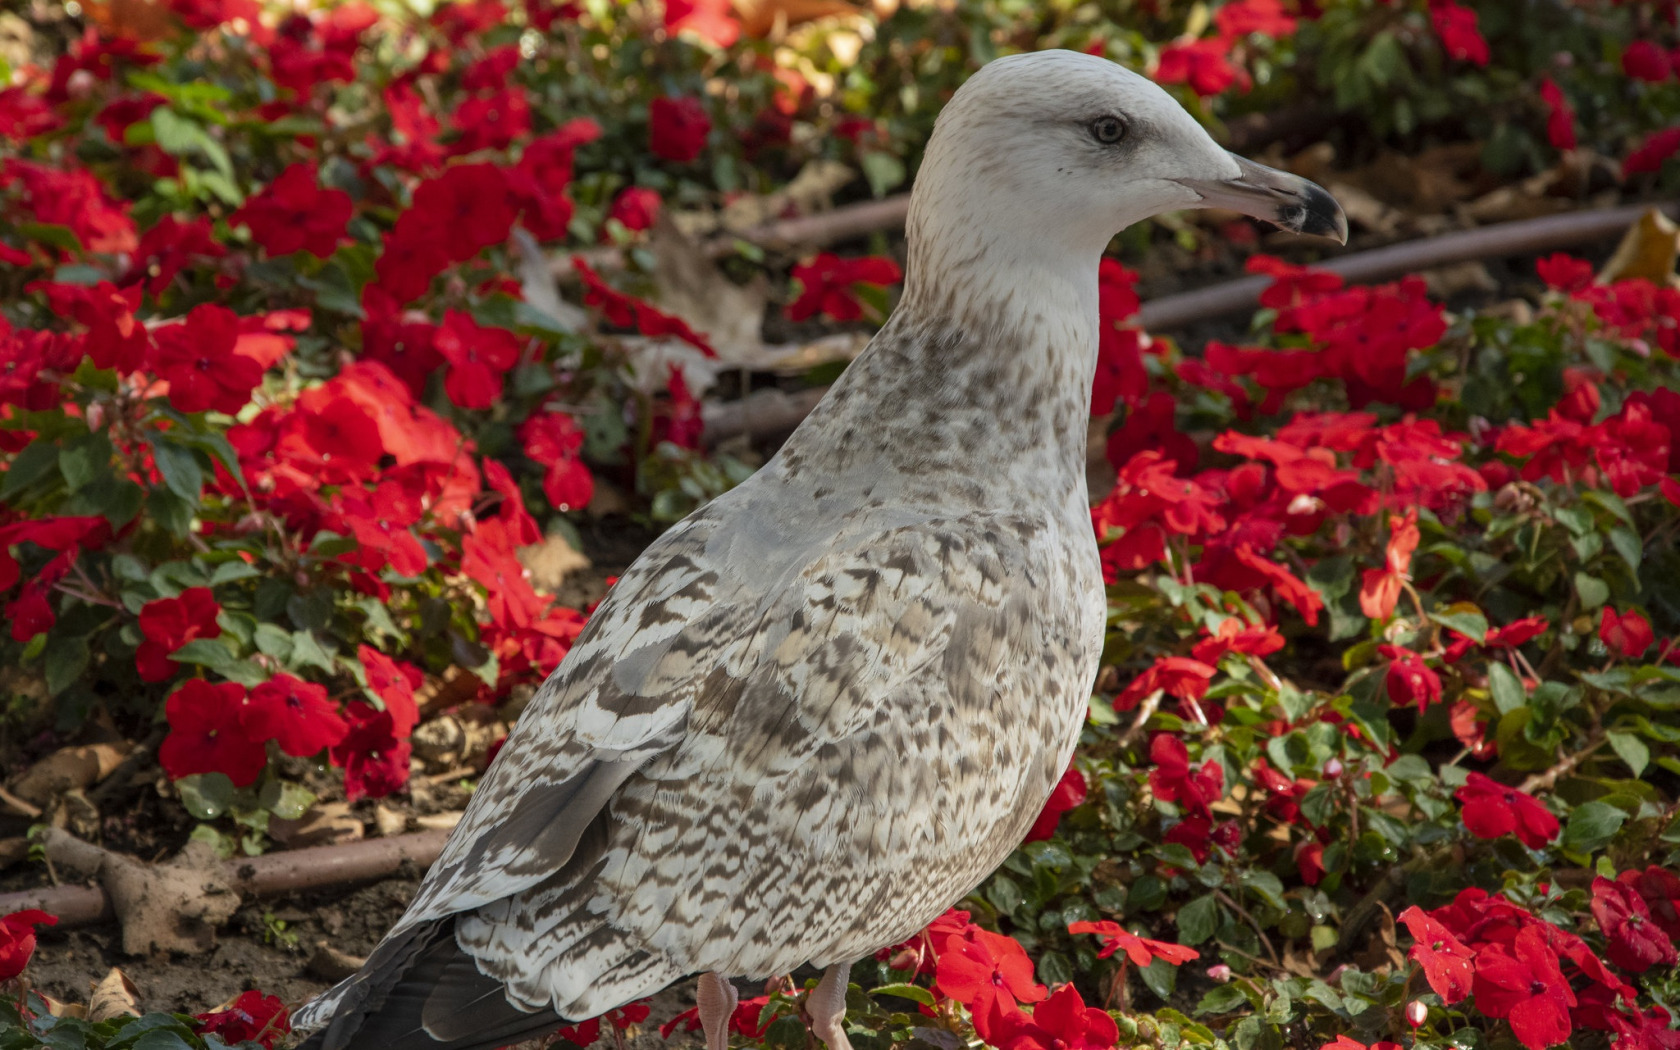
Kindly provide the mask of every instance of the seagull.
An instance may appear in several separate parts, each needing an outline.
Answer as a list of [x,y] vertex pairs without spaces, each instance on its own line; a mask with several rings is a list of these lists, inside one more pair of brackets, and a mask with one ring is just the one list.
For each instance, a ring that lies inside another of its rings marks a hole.
[[763,469],[662,534],[625,572],[524,712],[408,909],[359,970],[296,1014],[309,1050],[489,1050],[604,1013],[693,975],[708,1050],[727,1050],[736,978],[772,978],[809,963],[823,972],[805,1002],[813,1033],[832,1050],[851,1050],[843,1019],[851,964],[908,938],[977,886],[1019,844],[1069,763],[1085,717],[1104,635],[1105,597],[1086,484],[1086,435],[1098,343],[1098,260],[1117,231],[1161,212],[1215,206],[1346,243],[1346,217],[1318,185],[1230,154],[1156,84],[1103,58],[1061,50],[1000,57],[973,74],[942,111],[925,152],[907,220],[908,270],[900,304],[879,333]]

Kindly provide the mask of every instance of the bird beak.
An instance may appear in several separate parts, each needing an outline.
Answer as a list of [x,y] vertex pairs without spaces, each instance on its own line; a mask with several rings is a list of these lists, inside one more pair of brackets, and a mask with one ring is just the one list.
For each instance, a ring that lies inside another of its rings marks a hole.
[[1233,210],[1272,223],[1291,232],[1331,237],[1343,244],[1347,242],[1348,229],[1346,217],[1341,207],[1327,191],[1309,180],[1259,164],[1234,154],[1228,154],[1240,170],[1238,176],[1231,179],[1182,179],[1176,180],[1199,195],[1204,206]]

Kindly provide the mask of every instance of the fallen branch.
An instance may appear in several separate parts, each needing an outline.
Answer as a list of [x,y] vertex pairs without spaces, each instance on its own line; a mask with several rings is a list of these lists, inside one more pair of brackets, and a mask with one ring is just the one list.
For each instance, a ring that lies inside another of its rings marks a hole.
[[[1338,274],[1351,283],[1378,282],[1416,271],[1457,263],[1575,247],[1616,236],[1654,206],[1671,215],[1680,215],[1680,202],[1641,204],[1602,210],[1590,210],[1492,225],[1355,253],[1318,264],[1319,268]],[[1166,331],[1199,321],[1240,313],[1255,308],[1260,293],[1272,282],[1267,276],[1252,276],[1189,292],[1163,297],[1144,304],[1139,315],[1139,325],[1150,331]]]
[[[440,854],[449,832],[436,830],[386,838],[370,839],[339,845],[308,848],[222,862],[223,874],[242,896],[277,896],[388,877],[411,863],[417,872],[430,866]],[[118,916],[106,891],[98,886],[65,885],[0,894],[0,915],[36,907],[59,917],[61,927],[83,926],[110,920]]]
[[[1652,207],[1680,217],[1680,201],[1577,212],[1505,223],[1354,253],[1318,265],[1353,283],[1372,283],[1412,272],[1460,262],[1570,248],[1616,236]],[[706,406],[706,441],[712,446],[740,435],[763,436],[786,435],[807,415],[827,390],[826,386],[790,394],[780,391],[761,391],[735,402]],[[1191,323],[1251,311],[1271,279],[1254,275],[1199,290],[1162,297],[1143,304],[1137,320],[1148,331],[1168,331]]]

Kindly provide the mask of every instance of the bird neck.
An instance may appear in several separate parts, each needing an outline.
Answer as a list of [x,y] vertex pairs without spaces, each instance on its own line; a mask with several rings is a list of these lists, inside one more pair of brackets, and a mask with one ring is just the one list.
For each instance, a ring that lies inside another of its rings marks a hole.
[[906,291],[892,317],[782,451],[781,468],[797,470],[812,457],[822,457],[825,471],[914,478],[924,493],[962,492],[988,506],[1046,497],[1067,503],[1071,513],[1086,514],[1085,465],[1090,396],[1097,355],[1097,252],[1084,259],[1011,241],[975,223],[955,235],[931,240],[913,224]]

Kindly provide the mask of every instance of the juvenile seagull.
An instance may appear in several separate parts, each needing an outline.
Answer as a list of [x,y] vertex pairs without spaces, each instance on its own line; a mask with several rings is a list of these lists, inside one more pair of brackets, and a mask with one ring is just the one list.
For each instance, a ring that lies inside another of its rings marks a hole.
[[522,716],[410,907],[359,972],[303,1008],[295,1020],[322,1050],[470,1050],[497,1047],[630,1002],[698,972],[700,1013],[709,1050],[726,1050],[734,977],[767,978],[809,963],[826,971],[807,1002],[814,1031],[832,1050],[848,1050],[843,999],[851,963],[916,932],[978,884],[1023,838],[1069,761],[1084,720],[1103,637],[1105,601],[1085,482],[1086,430],[1098,342],[1097,261],[1114,233],[1159,212],[1210,205],[1237,210],[1299,232],[1346,237],[1343,212],[1319,186],[1229,154],[1154,83],[1098,57],[1055,50],[998,59],[968,79],[937,120],[908,214],[908,273],[899,309],[783,447],[757,474],[664,533],[624,574]]

